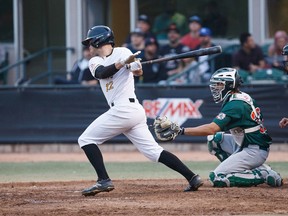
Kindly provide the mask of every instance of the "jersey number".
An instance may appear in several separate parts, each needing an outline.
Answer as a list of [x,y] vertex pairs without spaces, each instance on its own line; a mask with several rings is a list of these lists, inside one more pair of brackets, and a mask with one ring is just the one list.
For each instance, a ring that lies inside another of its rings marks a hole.
[[258,107],[254,110],[258,113],[257,114],[253,111],[252,111],[250,116],[252,120],[256,121],[259,125],[260,123],[260,132],[263,133],[264,133],[268,130],[263,126],[262,121],[260,118],[261,112],[259,107]]
[[112,89],[113,89],[113,81],[109,81],[111,82],[106,83],[106,92],[107,92]]

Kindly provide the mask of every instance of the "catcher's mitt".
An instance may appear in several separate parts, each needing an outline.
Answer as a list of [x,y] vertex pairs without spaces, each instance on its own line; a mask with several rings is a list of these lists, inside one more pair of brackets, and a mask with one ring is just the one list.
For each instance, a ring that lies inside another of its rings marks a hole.
[[154,129],[154,131],[158,140],[163,141],[171,141],[175,139],[176,137],[177,136],[182,133],[182,128],[176,123],[172,122],[165,116],[163,117],[157,117],[154,121],[153,125]]

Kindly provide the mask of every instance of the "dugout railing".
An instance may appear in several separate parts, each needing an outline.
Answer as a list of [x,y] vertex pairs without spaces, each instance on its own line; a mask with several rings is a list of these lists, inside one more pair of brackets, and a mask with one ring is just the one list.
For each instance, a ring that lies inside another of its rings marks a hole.
[[[47,84],[51,85],[52,83],[53,85],[53,76],[56,74],[62,74],[68,72],[65,70],[61,70],[54,68],[53,67],[53,62],[55,61],[55,57],[53,55],[58,52],[70,52],[74,53],[75,49],[76,48],[70,47],[62,47],[56,46],[54,47],[49,47],[34,53],[13,64],[8,65],[0,69],[0,75],[3,74],[7,75],[12,69],[15,70],[19,71],[19,77],[15,83],[15,86],[28,85],[32,84],[36,82],[45,78],[47,79]],[[40,57],[45,57],[46,61],[46,66],[47,67],[42,70],[38,72],[40,73],[30,78],[27,77],[27,65],[31,62],[36,61],[34,60]]]

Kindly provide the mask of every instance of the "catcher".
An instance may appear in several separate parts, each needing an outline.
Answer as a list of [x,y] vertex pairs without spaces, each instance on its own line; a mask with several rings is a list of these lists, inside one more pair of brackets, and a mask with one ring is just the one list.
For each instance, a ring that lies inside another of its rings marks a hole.
[[[170,141],[175,139],[178,135],[199,136],[207,136],[208,149],[211,154],[216,156],[221,162],[216,169],[209,174],[210,181],[214,187],[254,186],[265,183],[273,187],[280,187],[283,183],[281,176],[273,170],[268,165],[264,164],[269,154],[269,150],[272,140],[264,126],[262,116],[260,109],[252,98],[247,94],[239,90],[242,81],[236,69],[232,68],[221,68],[214,73],[210,80],[210,89],[215,102],[217,103],[222,102],[222,107],[220,113],[214,118],[213,122],[195,127],[182,128],[165,117],[158,117],[154,122],[154,128],[157,138],[162,141]],[[230,130],[230,134],[222,132]]]

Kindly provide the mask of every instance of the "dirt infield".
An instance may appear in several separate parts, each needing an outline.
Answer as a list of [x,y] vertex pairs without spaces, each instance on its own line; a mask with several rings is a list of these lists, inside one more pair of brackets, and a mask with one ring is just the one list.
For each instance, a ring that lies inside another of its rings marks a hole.
[[257,187],[247,188],[212,188],[208,182],[196,192],[181,192],[186,185],[185,180],[164,180],[128,180],[114,181],[115,186],[115,190],[108,193],[101,193],[93,197],[82,197],[79,189],[89,186],[94,182],[71,182],[29,183],[14,183],[0,184],[0,188],[1,192],[0,197],[1,204],[0,211],[0,215],[6,216],[19,215],[23,216],[40,215],[70,215],[84,216],[91,215],[149,215],[153,216],[158,215],[288,215],[288,189],[287,184],[280,188],[272,188],[266,185],[261,185]]
[[[264,184],[257,187],[247,188],[213,188],[206,179],[205,184],[196,192],[191,192],[185,193],[181,191],[187,186],[187,182],[182,179],[156,179],[146,180],[141,179],[137,180],[114,180],[115,190],[108,193],[101,193],[93,197],[82,197],[81,190],[93,184],[93,181],[53,182],[6,183],[0,183],[0,215],[6,216],[19,215],[23,216],[40,215],[70,215],[84,216],[91,215],[146,215],[224,215],[288,215],[288,179],[284,179],[284,185],[280,188],[272,188]],[[43,154],[41,153],[33,154],[29,153],[21,154],[1,154],[0,158],[0,162],[9,161],[19,162],[34,161],[88,161],[83,153],[68,153],[70,154],[56,153]],[[138,152],[114,153],[116,152],[106,152],[103,154],[105,161],[149,161]],[[217,160],[206,152],[175,152],[176,155],[183,160],[205,161],[210,160]],[[287,152],[271,152],[268,161],[288,161]]]

